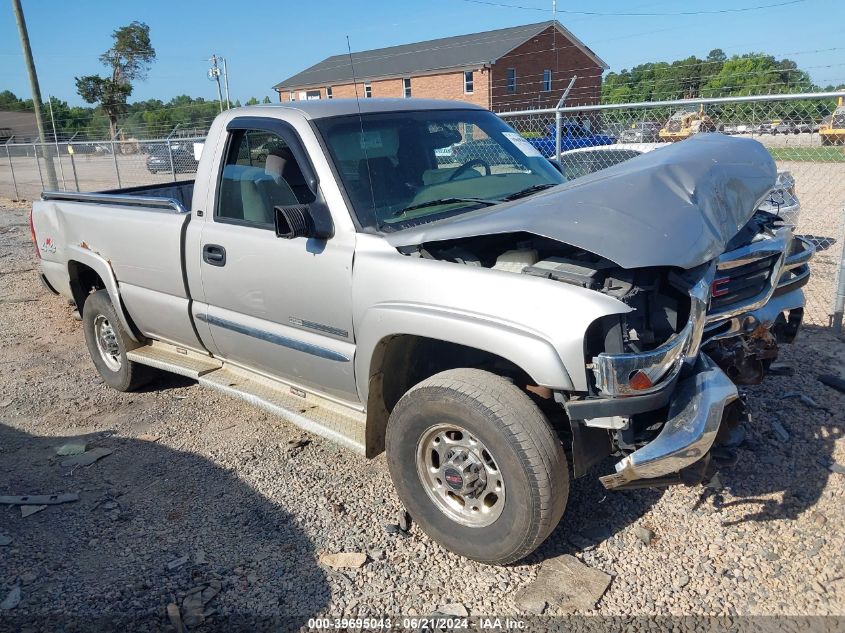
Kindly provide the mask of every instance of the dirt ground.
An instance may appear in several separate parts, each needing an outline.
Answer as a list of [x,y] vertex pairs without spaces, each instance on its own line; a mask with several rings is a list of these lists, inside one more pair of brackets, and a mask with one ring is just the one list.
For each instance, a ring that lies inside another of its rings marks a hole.
[[[845,396],[816,381],[819,373],[845,373],[845,345],[827,330],[812,325],[781,357],[795,368],[795,376],[772,376],[762,386],[746,389],[753,417],[737,465],[721,474],[722,488],[678,487],[665,490],[605,491],[595,478],[613,468],[610,461],[574,484],[564,520],[538,552],[519,565],[498,568],[472,563],[444,551],[413,526],[407,535],[394,527],[400,509],[382,457],[368,461],[249,406],[180,378],[164,375],[142,392],[122,394],[104,386],[88,357],[81,328],[66,301],[49,293],[38,282],[25,205],[0,204],[0,495],[78,493],[79,501],[47,507],[26,517],[18,506],[0,505],[0,602],[19,595],[19,604],[0,611],[0,630],[110,629],[130,625],[135,630],[168,630],[167,605],[184,606],[199,591],[210,597],[191,630],[218,630],[225,623],[281,621],[280,631],[306,626],[310,617],[424,615],[457,603],[473,615],[522,614],[515,597],[549,558],[568,553],[612,576],[612,584],[589,615],[845,615]],[[113,451],[90,466],[73,466],[55,449],[73,441]],[[335,571],[319,563],[320,552],[367,553],[367,562],[358,569]],[[644,543],[642,527],[653,531],[655,537]],[[549,603],[547,615],[564,613]]]

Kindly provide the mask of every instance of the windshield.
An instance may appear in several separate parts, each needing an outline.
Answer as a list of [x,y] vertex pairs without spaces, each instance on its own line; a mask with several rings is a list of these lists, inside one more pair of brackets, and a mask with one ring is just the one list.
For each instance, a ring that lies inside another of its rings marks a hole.
[[316,121],[359,222],[366,230],[393,231],[500,202],[509,197],[531,192],[564,182],[564,177],[530,144],[490,111],[462,109],[363,114],[322,119]]

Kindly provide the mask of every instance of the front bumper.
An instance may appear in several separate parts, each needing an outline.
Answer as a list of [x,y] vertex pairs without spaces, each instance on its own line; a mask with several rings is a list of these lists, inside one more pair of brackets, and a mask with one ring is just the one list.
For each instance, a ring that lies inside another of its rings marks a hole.
[[694,368],[694,374],[679,381],[670,401],[667,420],[656,438],[641,448],[631,453],[616,464],[616,473],[599,478],[603,485],[609,489],[629,487],[636,482],[653,480],[675,474],[704,458],[714,443],[727,406],[739,397],[736,387],[727,375],[705,354],[700,354]]

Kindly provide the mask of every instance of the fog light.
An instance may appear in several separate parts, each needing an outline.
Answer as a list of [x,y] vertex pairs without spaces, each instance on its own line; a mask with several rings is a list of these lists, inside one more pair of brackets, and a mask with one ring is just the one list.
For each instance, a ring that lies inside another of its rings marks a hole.
[[629,380],[629,386],[635,390],[643,390],[651,387],[653,383],[649,377],[642,371],[638,370],[632,374]]

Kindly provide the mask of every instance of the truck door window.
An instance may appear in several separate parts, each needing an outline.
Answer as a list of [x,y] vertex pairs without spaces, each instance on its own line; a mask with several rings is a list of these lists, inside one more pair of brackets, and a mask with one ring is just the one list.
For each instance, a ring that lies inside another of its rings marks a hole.
[[259,130],[237,130],[230,135],[228,147],[220,185],[215,219],[219,221],[253,225],[271,229],[274,225],[274,206],[306,204],[314,201],[314,197],[288,144],[276,134]]

